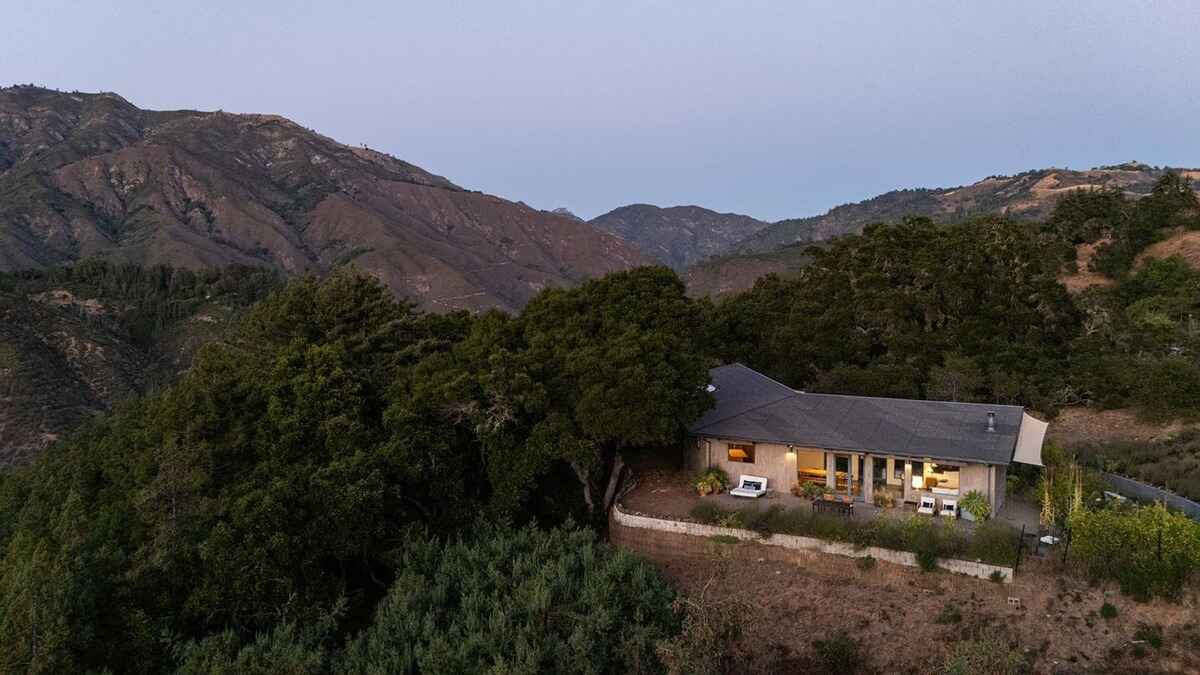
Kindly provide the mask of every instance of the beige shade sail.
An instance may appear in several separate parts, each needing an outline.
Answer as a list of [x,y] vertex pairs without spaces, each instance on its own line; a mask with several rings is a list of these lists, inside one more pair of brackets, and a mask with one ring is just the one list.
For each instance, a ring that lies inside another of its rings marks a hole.
[[1017,439],[1013,461],[1036,466],[1043,466],[1041,455],[1042,448],[1048,426],[1047,422],[1040,421],[1024,412]]

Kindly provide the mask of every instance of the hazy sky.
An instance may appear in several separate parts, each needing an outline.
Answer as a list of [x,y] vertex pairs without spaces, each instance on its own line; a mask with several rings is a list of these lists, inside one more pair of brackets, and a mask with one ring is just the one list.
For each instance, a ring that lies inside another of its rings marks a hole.
[[471,187],[544,208],[566,206],[588,218],[626,203],[694,204],[771,219],[807,215],[898,187],[954,185],[992,175],[1048,166],[1086,167],[1135,159],[1153,164],[1200,166],[1200,1],[964,2],[638,1],[347,1],[65,2],[61,0],[0,0],[0,83],[34,83],[61,89],[117,91],[138,106],[279,113],[348,144],[368,144]]

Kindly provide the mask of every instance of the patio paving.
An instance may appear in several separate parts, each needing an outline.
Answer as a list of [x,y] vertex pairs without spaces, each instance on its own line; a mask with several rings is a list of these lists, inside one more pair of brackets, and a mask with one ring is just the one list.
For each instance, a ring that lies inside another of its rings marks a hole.
[[[660,481],[649,481],[638,486],[623,499],[623,503],[632,510],[668,518],[688,518],[692,508],[703,501],[714,503],[727,510],[762,509],[778,506],[788,509],[799,508],[811,513],[812,500],[785,492],[774,491],[758,499],[735,497],[726,493],[701,497],[696,494],[690,484]],[[1036,505],[1014,498],[1009,498],[1004,506],[995,514],[995,518],[1019,529],[1024,525],[1027,533],[1038,533],[1039,511]],[[883,508],[861,502],[854,502],[853,518],[865,521],[878,517],[901,519],[916,515],[916,504],[906,504],[892,508]],[[967,529],[974,529],[978,523],[959,518],[953,521],[955,525]]]

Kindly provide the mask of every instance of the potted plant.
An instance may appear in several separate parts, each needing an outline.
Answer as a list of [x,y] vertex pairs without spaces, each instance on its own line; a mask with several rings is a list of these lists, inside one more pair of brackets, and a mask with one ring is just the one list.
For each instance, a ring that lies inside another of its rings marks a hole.
[[726,472],[719,468],[715,467],[711,467],[700,476],[695,485],[699,496],[706,496],[712,494],[719,494],[727,489],[729,482]]
[[812,482],[806,482],[800,487],[800,491],[803,496],[811,500],[821,498],[827,489],[824,485]]
[[982,493],[977,490],[970,490],[959,502],[959,506],[960,512],[963,518],[970,521],[982,521],[989,517],[991,511],[991,507],[987,499]]

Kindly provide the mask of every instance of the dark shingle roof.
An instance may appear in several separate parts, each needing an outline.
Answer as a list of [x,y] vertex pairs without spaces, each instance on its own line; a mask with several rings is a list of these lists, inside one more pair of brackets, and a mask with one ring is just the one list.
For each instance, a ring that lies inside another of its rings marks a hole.
[[[807,393],[795,391],[739,363],[710,370],[717,405],[691,427],[692,434],[764,442],[998,464],[1011,462],[1024,409],[1018,406],[996,405]],[[996,430],[988,433],[986,412],[996,414]]]

